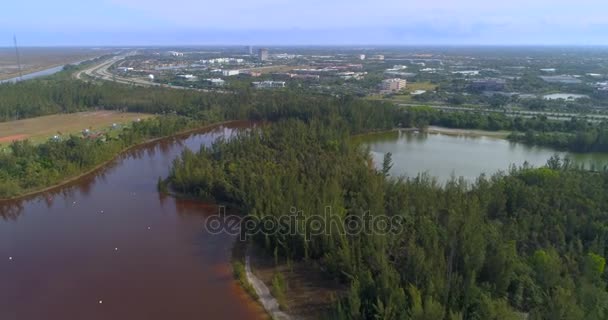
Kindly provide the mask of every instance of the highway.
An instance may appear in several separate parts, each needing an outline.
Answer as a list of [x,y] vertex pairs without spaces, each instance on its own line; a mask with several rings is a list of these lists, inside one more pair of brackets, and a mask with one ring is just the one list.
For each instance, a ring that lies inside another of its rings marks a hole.
[[83,75],[99,80],[112,81],[119,83],[146,87],[157,86],[167,88],[193,90],[203,92],[225,92],[218,90],[212,90],[191,88],[180,86],[163,84],[152,82],[145,78],[128,78],[117,75],[110,72],[109,68],[116,63],[126,58],[127,56],[135,54],[135,52],[129,52],[129,53],[117,56],[98,64],[93,65],[86,69],[76,72],[74,75],[75,79],[86,80]]

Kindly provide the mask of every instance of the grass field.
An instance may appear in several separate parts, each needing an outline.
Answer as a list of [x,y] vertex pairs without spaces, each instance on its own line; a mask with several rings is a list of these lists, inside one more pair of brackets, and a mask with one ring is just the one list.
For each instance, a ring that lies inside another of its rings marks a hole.
[[59,134],[63,136],[80,133],[85,129],[89,129],[93,131],[109,130],[113,123],[120,124],[127,124],[139,118],[142,119],[153,116],[149,114],[119,112],[115,111],[92,111],[67,114],[63,114],[53,115],[0,123],[0,145],[7,145],[16,140],[21,140],[28,139],[35,143],[43,142],[55,135]]
[[428,82],[408,82],[406,87],[406,91],[408,92],[412,92],[418,90],[434,91],[437,87],[437,85],[433,84],[432,83],[427,81]]

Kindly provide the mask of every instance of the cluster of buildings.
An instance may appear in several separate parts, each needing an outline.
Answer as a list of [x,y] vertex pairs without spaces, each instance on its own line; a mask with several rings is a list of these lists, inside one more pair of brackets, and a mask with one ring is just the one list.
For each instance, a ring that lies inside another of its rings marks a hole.
[[176,57],[183,57],[184,55],[184,53],[175,51],[169,51],[165,52],[161,55]]
[[217,58],[213,59],[205,60],[200,60],[201,63],[209,65],[222,64],[240,64],[244,63],[244,59],[238,58]]

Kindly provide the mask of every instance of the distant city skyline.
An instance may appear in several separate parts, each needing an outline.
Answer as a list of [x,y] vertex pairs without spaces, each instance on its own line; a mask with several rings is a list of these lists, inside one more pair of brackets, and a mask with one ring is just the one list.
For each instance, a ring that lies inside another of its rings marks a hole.
[[608,45],[608,2],[597,0],[584,0],[577,2],[561,0],[515,0],[496,2],[477,0],[438,0],[432,1],[390,0],[371,1],[357,0],[311,0],[305,1],[283,0],[261,0],[253,1],[239,0],[214,2],[194,0],[101,0],[94,3],[74,0],[36,1],[11,1],[3,4],[3,9],[0,13],[0,47],[11,46],[14,33],[22,46],[169,45],[364,45],[593,45]]

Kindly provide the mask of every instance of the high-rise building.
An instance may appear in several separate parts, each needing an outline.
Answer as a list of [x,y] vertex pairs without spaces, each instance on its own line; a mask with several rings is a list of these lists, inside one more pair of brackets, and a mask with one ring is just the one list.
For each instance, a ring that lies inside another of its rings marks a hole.
[[248,51],[249,55],[253,55],[253,47],[252,46],[248,46]]
[[268,49],[264,48],[260,48],[258,52],[258,57],[260,61],[264,61],[268,60]]

